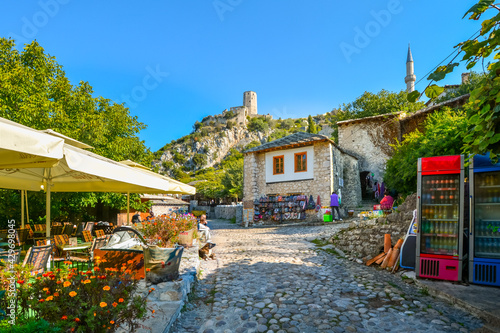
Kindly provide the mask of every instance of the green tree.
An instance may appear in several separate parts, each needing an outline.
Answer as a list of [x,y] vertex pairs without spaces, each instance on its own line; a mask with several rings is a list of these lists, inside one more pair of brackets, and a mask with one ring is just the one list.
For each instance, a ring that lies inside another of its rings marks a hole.
[[224,195],[235,198],[243,198],[243,163],[244,165],[243,157],[241,157],[224,164],[224,175],[221,181],[224,188]]
[[192,160],[196,167],[200,168],[206,165],[207,161],[207,156],[204,154],[200,154],[198,153],[193,156]]
[[447,109],[433,114],[428,117],[424,123],[424,128],[423,132],[417,130],[405,136],[403,142],[398,142],[393,146],[394,152],[392,156],[387,162],[384,178],[387,188],[394,189],[400,193],[405,194],[415,193],[417,185],[417,169],[416,167],[418,158],[423,157],[450,155],[460,154],[467,125],[467,117],[465,111],[458,111]]
[[[500,109],[498,102],[498,93],[500,89],[500,40],[499,36],[500,20],[500,8],[491,0],[480,0],[465,13],[464,18],[467,17],[471,20],[479,20],[487,13],[492,14],[481,22],[482,27],[477,36],[456,45],[459,54],[463,53],[462,61],[466,61],[467,69],[472,69],[479,62],[482,66],[487,62],[486,74],[471,93],[469,101],[465,108],[469,121],[462,152],[466,154],[482,154],[489,151],[492,160],[497,161],[500,150],[500,120],[498,116]],[[427,78],[431,81],[424,92],[427,97],[433,99],[438,97],[445,89],[432,82],[442,80],[457,67],[459,63],[453,62],[456,57],[446,65],[440,66]],[[417,90],[408,97],[412,101],[417,100],[421,94]]]
[[316,124],[313,119],[311,115],[309,115],[308,118],[308,125],[307,132],[309,133],[316,134],[317,132]]
[[282,121],[281,120],[280,127],[281,129],[288,130],[294,127],[295,124],[293,120],[289,118]]
[[249,121],[247,126],[248,130],[252,131],[253,132],[266,132],[269,128],[268,124],[263,118],[259,117],[251,117]]
[[343,104],[339,109],[334,109],[329,116],[331,122],[331,126],[334,131],[332,137],[338,142],[338,127],[336,123],[344,120],[355,119],[384,114],[393,113],[401,111],[412,112],[424,108],[425,104],[421,102],[415,103],[408,102],[408,94],[405,90],[398,93],[382,90],[377,94],[366,92],[352,102],[347,104]]
[[[0,37],[0,116],[37,129],[45,129],[49,128],[80,141],[84,142],[94,147],[93,152],[118,161],[128,159],[149,166],[154,156],[137,135],[146,125],[138,121],[138,118],[130,115],[128,108],[103,97],[94,97],[92,88],[89,83],[83,81],[73,87],[62,68],[53,57],[45,53],[44,49],[35,41],[26,45],[22,51],[18,51],[13,40]],[[100,202],[106,202],[112,207],[123,208],[123,194],[94,194],[54,193],[52,202],[54,202],[53,217],[67,216],[85,212],[86,206],[94,206]],[[44,206],[38,211],[38,203],[44,202],[43,193],[30,193],[30,216],[45,216]],[[16,197],[15,191],[3,191],[1,196],[9,203],[8,196]],[[0,217],[2,221],[6,221],[2,211]],[[17,209],[15,215],[21,215]],[[58,207],[58,202],[64,203]]]

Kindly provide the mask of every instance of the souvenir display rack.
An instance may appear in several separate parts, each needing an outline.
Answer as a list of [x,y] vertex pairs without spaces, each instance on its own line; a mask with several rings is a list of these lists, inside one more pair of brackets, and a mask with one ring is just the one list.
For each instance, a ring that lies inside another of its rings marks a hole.
[[254,210],[254,221],[261,221],[259,220],[280,222],[288,220],[306,220],[307,196],[300,194],[291,194],[286,196],[278,195],[270,195],[262,197],[254,202],[255,209]]

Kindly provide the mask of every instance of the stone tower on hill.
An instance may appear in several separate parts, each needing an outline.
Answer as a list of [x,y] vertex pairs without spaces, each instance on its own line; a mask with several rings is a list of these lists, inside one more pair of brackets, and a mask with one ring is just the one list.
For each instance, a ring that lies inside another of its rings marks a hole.
[[245,91],[244,94],[243,102],[243,106],[247,108],[248,112],[248,115],[253,116],[251,115],[256,115],[258,114],[257,109],[257,96],[256,92],[250,91]]
[[407,92],[410,93],[414,91],[415,89],[415,85],[416,77],[414,74],[414,64],[410,47],[410,44],[408,47],[408,52],[406,66],[406,72],[407,76],[405,78],[405,82],[407,86]]

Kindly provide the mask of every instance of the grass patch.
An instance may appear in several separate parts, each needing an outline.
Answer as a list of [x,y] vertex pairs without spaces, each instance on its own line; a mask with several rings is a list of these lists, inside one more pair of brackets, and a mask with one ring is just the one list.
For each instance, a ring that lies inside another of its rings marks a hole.
[[315,240],[310,241],[317,246],[323,246],[328,245],[328,242],[324,240],[318,239],[313,239]]
[[421,295],[425,296],[429,296],[429,292],[427,288],[425,286],[423,289],[422,287],[419,291]]
[[235,224],[236,224],[236,217],[234,217],[230,219],[230,223]]

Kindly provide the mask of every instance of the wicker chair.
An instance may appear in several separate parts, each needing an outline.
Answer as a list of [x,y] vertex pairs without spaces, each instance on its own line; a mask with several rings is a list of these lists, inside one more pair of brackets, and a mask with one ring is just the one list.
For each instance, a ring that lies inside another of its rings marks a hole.
[[33,267],[31,274],[33,275],[37,275],[44,272],[52,250],[52,245],[47,245],[39,247],[37,246],[30,247],[25,258],[23,262],[23,267],[27,265],[32,265]]

